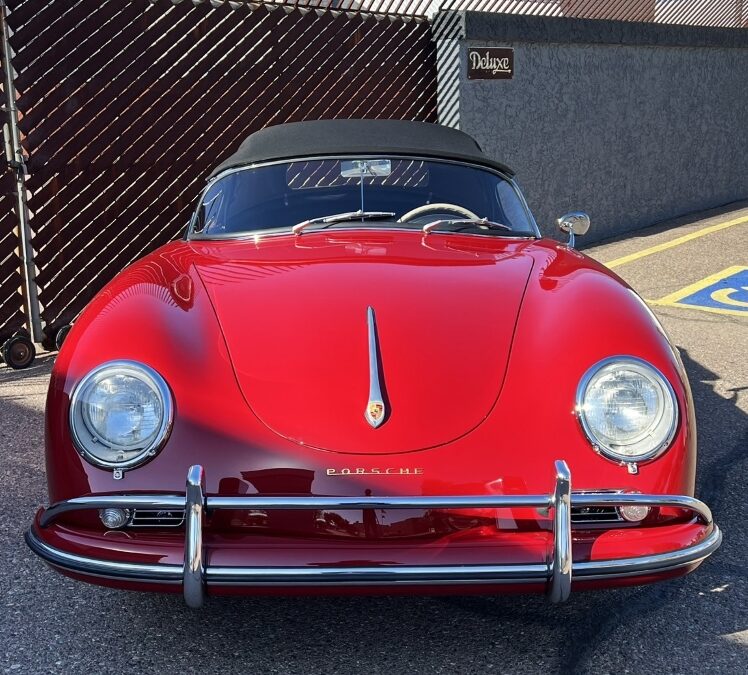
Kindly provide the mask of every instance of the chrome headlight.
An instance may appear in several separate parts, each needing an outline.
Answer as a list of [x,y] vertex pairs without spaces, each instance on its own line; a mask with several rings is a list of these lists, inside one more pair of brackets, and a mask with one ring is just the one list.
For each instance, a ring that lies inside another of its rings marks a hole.
[[673,440],[677,426],[678,411],[677,400],[671,385],[660,372],[643,360],[632,357],[623,356],[606,359],[593,366],[582,378],[577,393],[576,410],[583,428],[589,440],[602,454],[616,461],[635,462],[651,459],[664,452]]
[[173,404],[169,389],[162,377],[152,369],[140,363],[129,361],[115,361],[104,364],[87,374],[75,388],[71,396],[70,421],[74,443],[86,460],[97,466],[120,469],[133,467],[151,459],[162,446],[170,430],[173,414]]

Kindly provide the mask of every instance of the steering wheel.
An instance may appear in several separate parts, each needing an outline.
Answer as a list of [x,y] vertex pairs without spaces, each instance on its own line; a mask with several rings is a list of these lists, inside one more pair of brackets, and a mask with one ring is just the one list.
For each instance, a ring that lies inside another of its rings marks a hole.
[[479,216],[468,209],[458,205],[447,203],[433,203],[423,205],[415,208],[402,215],[397,222],[402,223],[410,222],[425,215],[442,214],[450,212],[464,218],[479,220]]

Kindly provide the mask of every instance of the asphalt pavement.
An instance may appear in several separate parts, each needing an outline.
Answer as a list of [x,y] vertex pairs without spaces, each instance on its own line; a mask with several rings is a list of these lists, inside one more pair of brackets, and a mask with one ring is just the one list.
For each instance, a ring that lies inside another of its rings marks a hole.
[[202,611],[187,610],[181,597],[116,591],[75,582],[51,571],[27,549],[21,536],[37,507],[47,501],[43,451],[43,406],[53,355],[42,355],[28,371],[14,371],[0,366],[0,672],[9,673],[487,673],[579,672],[584,673],[748,673],[748,532],[746,503],[748,436],[748,312],[742,309],[748,293],[741,285],[740,268],[748,268],[748,203],[640,231],[635,235],[591,247],[585,252],[610,266],[647,299],[684,357],[695,399],[699,433],[697,495],[708,503],[725,534],[722,548],[689,577],[652,586],[574,594],[566,605],[552,606],[541,597],[209,598]]

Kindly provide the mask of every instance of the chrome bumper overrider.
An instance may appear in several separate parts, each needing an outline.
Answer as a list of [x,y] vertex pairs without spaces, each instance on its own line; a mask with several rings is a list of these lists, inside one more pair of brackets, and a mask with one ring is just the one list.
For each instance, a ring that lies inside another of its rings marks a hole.
[[[25,534],[28,546],[51,565],[80,574],[113,579],[182,585],[186,603],[192,607],[202,606],[206,586],[340,586],[532,583],[548,583],[548,597],[555,602],[565,601],[570,594],[572,577],[577,580],[609,579],[666,572],[701,561],[720,546],[722,535],[717,525],[700,543],[672,552],[621,559],[572,563],[571,507],[645,505],[655,507],[675,507],[691,511],[707,525],[712,525],[712,514],[706,505],[692,497],[601,492],[572,495],[570,472],[565,462],[557,460],[554,492],[543,495],[438,496],[404,497],[325,497],[309,496],[273,497],[254,495],[230,497],[204,495],[205,478],[203,468],[197,464],[188,470],[186,495],[102,495],[72,499],[51,506],[41,515],[40,526],[46,527],[62,514],[78,510],[112,508],[186,510],[184,565],[131,563],[89,558],[66,552],[46,544],[32,528]],[[523,508],[553,509],[554,552],[547,562],[539,564],[321,567],[234,567],[204,566],[202,532],[203,512],[216,510],[285,509],[406,509]]]

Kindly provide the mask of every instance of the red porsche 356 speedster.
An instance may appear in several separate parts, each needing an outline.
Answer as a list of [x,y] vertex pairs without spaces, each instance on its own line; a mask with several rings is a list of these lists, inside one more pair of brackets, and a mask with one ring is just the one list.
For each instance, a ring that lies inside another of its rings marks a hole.
[[696,447],[693,405],[682,363],[649,308],[621,279],[573,248],[573,236],[585,233],[590,219],[578,212],[558,219],[570,242],[543,239],[509,168],[486,156],[467,134],[427,123],[341,119],[280,125],[254,133],[211,175],[183,240],[168,244],[126,269],[92,301],[65,340],[52,373],[45,420],[50,507],[40,509],[26,536],[28,545],[53,567],[74,578],[127,589],[183,592],[189,606],[200,606],[206,593],[543,592],[560,602],[574,589],[644,583],[689,573],[720,545],[721,535],[706,505],[694,498]]

